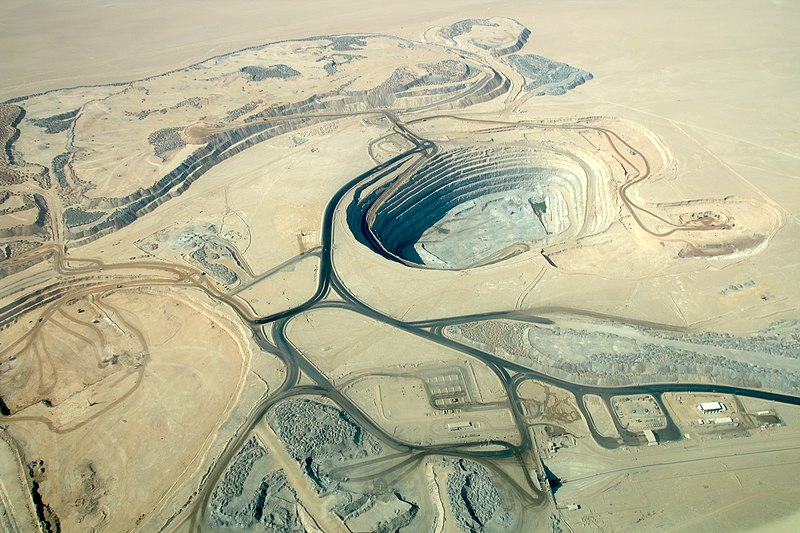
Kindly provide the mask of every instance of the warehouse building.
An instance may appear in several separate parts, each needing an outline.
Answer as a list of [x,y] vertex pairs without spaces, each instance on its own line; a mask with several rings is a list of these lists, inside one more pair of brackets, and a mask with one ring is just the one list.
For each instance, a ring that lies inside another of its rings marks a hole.
[[698,405],[698,409],[701,413],[706,414],[711,414],[718,413],[722,412],[726,410],[726,406],[719,402],[703,402]]

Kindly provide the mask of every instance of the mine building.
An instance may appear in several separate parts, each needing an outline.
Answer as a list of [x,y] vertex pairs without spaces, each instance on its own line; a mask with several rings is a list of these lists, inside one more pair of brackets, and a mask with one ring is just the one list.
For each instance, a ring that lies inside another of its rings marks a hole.
[[706,414],[711,414],[718,413],[722,412],[726,410],[726,406],[719,402],[703,402],[698,405],[698,409],[701,413]]

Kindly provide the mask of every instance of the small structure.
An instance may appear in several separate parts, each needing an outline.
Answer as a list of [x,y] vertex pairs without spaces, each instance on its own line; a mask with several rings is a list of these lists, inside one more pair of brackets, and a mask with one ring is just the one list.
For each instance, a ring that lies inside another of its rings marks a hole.
[[658,442],[656,437],[653,431],[649,429],[644,429],[644,434],[647,440],[648,446],[654,446],[658,445]]
[[726,406],[719,402],[703,402],[698,405],[698,409],[701,413],[706,414],[710,414],[722,412],[726,410]]
[[734,423],[734,422],[733,418],[729,417],[716,417],[718,418],[714,418],[710,419],[711,422],[715,424],[730,424]]

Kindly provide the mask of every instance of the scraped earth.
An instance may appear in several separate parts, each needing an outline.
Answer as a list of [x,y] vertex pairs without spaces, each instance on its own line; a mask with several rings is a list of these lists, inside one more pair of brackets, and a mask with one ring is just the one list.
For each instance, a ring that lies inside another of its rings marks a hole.
[[[98,297],[67,303],[55,319],[19,339],[26,346],[2,373],[4,397],[11,411],[9,433],[26,452],[26,459],[41,461],[47,473],[38,479],[38,492],[53,512],[64,531],[88,528],[115,530],[164,519],[166,496],[180,484],[187,483],[206,462],[204,455],[215,440],[220,423],[239,394],[251,347],[229,315],[204,309],[209,304],[199,295],[169,289],[116,290]],[[134,505],[121,506],[119,502],[138,502]]]

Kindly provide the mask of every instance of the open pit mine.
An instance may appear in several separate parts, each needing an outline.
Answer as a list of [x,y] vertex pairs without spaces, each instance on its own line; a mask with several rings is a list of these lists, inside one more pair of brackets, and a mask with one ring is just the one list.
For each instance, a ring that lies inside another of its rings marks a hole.
[[745,528],[786,519],[800,501],[796,486],[800,430],[800,287],[797,283],[797,212],[747,178],[748,165],[730,165],[702,141],[713,132],[609,102],[620,83],[614,62],[592,65],[591,53],[549,58],[540,54],[559,47],[514,19],[465,19],[426,29],[417,40],[382,34],[325,35],[252,46],[139,80],[22,94],[0,104],[0,483],[0,529],[11,532],[132,531],[430,532],[711,530],[724,521]]
[[[489,147],[456,147],[449,149],[438,145],[440,152],[430,158],[405,179],[394,181],[370,207],[366,216],[371,237],[387,255],[407,263],[459,270],[495,259],[502,259],[509,248],[529,248],[545,241],[549,235],[558,235],[570,227],[569,207],[585,203],[585,175],[582,181],[571,167],[559,159],[557,154],[507,146]],[[561,194],[570,194],[569,202]]]

